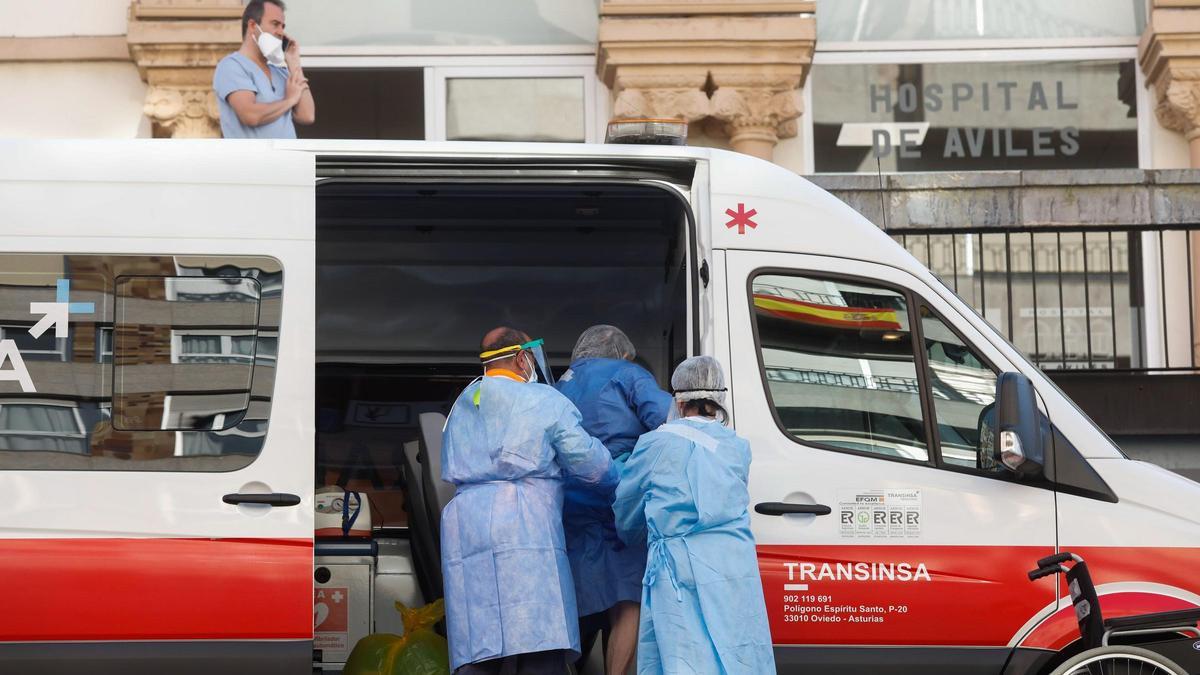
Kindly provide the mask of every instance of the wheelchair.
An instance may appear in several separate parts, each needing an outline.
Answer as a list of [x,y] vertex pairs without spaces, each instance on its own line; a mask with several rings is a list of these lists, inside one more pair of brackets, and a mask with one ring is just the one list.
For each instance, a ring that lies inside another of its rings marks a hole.
[[[1067,583],[1085,650],[1072,657],[1054,669],[1050,675],[1179,675],[1200,674],[1200,608],[1103,619],[1096,590],[1083,558],[1068,551],[1037,560],[1037,568],[1027,574],[1031,581],[1054,574],[1063,574]],[[1135,637],[1139,645],[1112,644],[1113,639]]]

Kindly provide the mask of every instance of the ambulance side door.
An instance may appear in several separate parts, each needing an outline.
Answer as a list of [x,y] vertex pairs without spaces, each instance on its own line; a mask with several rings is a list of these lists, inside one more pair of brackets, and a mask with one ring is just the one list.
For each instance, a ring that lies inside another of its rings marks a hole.
[[305,154],[272,152],[270,144],[14,142],[0,145],[0,410],[0,573],[9,582],[0,614],[0,672],[189,673],[301,673],[311,669],[313,614],[313,404],[314,162]]
[[822,673],[979,672],[1000,672],[1018,635],[1056,602],[1053,581],[1030,583],[1024,574],[1037,559],[1055,551],[1055,501],[1050,485],[1021,481],[977,455],[978,423],[994,399],[996,372],[1014,368],[947,304],[917,279],[898,269],[865,262],[781,253],[727,251],[730,352],[736,428],[751,444],[753,459],[750,482],[752,515],[768,612],[781,672],[819,666]]

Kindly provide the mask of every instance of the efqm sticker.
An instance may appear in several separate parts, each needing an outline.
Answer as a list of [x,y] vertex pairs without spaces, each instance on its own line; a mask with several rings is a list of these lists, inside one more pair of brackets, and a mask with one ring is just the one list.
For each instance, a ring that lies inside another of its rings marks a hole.
[[921,491],[917,489],[863,489],[863,490],[838,490],[839,531],[842,537],[852,537],[882,539],[915,538],[920,537],[922,520],[921,505]]

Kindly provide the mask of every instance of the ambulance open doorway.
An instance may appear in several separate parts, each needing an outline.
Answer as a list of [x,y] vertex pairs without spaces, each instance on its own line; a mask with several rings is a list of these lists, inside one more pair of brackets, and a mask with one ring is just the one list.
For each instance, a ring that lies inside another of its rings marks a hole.
[[437,444],[441,429],[428,428],[436,418],[422,413],[446,413],[460,390],[481,372],[478,341],[488,329],[506,324],[543,339],[555,374],[566,370],[576,337],[591,324],[606,323],[621,327],[637,346],[637,361],[651,371],[665,389],[673,366],[686,357],[689,275],[694,288],[694,265],[689,259],[689,210],[681,194],[663,186],[633,183],[432,183],[346,181],[323,181],[317,191],[317,463],[316,486],[338,485],[370,494],[378,535],[409,537],[425,599],[441,595],[436,549],[437,488],[427,489],[439,477],[426,475],[422,491],[419,473],[428,462],[413,464],[405,449]]

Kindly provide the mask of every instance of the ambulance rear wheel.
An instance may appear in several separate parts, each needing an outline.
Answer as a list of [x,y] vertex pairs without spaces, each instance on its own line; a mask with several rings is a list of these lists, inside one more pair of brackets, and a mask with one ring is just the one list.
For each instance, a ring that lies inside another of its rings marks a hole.
[[1050,675],[1188,675],[1187,671],[1171,660],[1149,650],[1131,646],[1109,646],[1088,650],[1073,657],[1054,670]]

